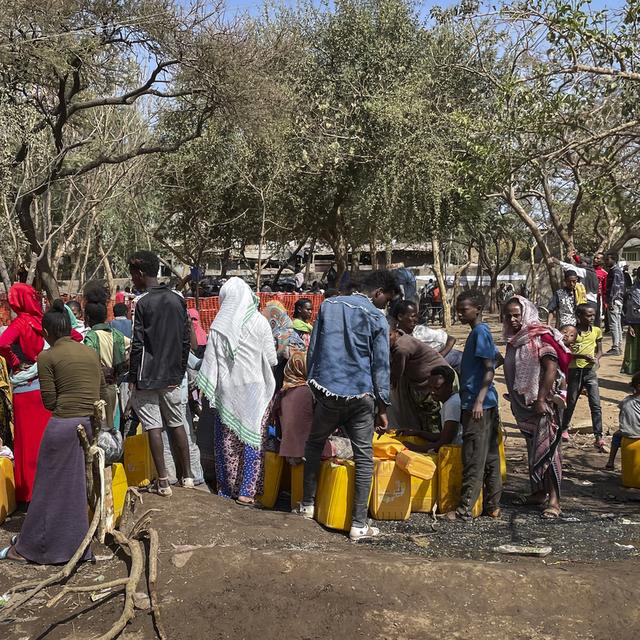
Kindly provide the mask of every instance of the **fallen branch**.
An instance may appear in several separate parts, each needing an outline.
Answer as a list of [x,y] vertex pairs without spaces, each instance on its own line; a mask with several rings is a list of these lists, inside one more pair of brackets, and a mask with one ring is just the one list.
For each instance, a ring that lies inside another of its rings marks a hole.
[[141,543],[137,541],[127,537],[118,530],[112,532],[115,541],[122,546],[127,546],[131,555],[131,566],[125,589],[125,604],[121,616],[108,631],[95,640],[112,640],[118,636],[124,629],[130,620],[134,617],[135,613],[134,596],[144,568],[143,548]]
[[54,606],[66,595],[70,593],[91,592],[95,592],[102,591],[120,586],[126,585],[130,578],[122,578],[101,584],[95,584],[83,586],[66,586],[46,604],[47,608],[50,608]]
[[149,544],[149,548],[148,559],[149,565],[148,588],[155,628],[158,636],[160,640],[166,640],[167,636],[160,619],[159,605],[157,591],[158,562],[159,544],[159,539],[157,531],[151,528],[148,530]]

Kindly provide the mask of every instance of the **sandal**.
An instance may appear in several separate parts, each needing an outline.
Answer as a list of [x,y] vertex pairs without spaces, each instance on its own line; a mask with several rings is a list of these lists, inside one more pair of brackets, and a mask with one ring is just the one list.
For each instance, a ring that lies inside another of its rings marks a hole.
[[562,514],[560,507],[549,506],[545,508],[541,515],[542,518],[551,520],[560,518]]
[[159,478],[149,485],[147,489],[148,493],[153,493],[159,495],[163,497],[168,497],[172,496],[172,490],[170,486],[164,487],[160,485],[160,481],[169,481],[168,476],[163,478]]

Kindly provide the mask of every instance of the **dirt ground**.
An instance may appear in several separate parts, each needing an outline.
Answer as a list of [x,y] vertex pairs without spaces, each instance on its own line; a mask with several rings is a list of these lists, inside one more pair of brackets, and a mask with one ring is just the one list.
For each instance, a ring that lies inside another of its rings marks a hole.
[[[504,496],[504,516],[498,522],[483,517],[472,523],[433,521],[429,514],[413,514],[408,522],[380,522],[383,535],[379,540],[353,545],[346,537],[282,511],[249,510],[204,492],[177,489],[172,498],[145,497],[145,506],[162,509],[153,516],[161,541],[159,590],[161,613],[169,640],[223,638],[291,638],[308,640],[331,637],[410,639],[454,638],[510,640],[531,639],[636,640],[640,626],[640,609],[635,606],[640,575],[640,491],[621,488],[618,472],[602,472],[607,457],[593,449],[591,435],[576,433],[564,451],[563,520],[543,522],[536,511],[510,505],[514,495],[528,489],[524,443],[513,426],[507,406],[500,407],[507,430],[508,479]],[[85,594],[69,595],[51,610],[44,605],[60,589],[56,586],[19,612],[11,623],[0,625],[0,637],[8,640],[90,638],[106,631],[120,614],[123,596],[117,592],[94,604]],[[600,372],[605,432],[617,429],[617,403],[627,392],[628,378],[619,374],[620,358],[605,358]],[[69,583],[95,585],[126,574],[126,558],[115,548],[95,547],[96,563],[83,565]],[[50,568],[1,563],[0,594],[22,579],[49,575]],[[545,559],[498,555],[492,548],[503,543],[550,545],[553,551]],[[156,638],[149,613],[140,610],[121,638],[146,640]],[[0,547],[19,529],[22,517],[16,514],[0,526]],[[586,399],[581,399],[573,426],[579,429],[590,426]],[[466,329],[454,326],[453,335],[464,337]],[[496,377],[501,395],[505,390],[501,374]]]

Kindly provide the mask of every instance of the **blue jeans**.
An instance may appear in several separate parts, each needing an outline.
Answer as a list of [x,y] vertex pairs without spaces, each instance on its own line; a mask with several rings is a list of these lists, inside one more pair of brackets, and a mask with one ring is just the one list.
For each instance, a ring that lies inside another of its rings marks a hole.
[[586,367],[584,368],[573,368],[569,369],[567,392],[567,407],[564,412],[562,425],[564,431],[568,428],[572,418],[579,397],[582,390],[586,389],[591,414],[594,437],[601,438],[603,433],[602,422],[602,412],[600,402],[597,372],[593,367]]
[[314,505],[321,454],[327,439],[339,426],[344,429],[352,443],[355,466],[355,487],[352,517],[352,526],[365,526],[367,522],[368,503],[373,472],[373,450],[372,446],[374,430],[375,402],[371,395],[349,399],[342,397],[329,397],[318,391],[313,391],[316,400],[312,426],[305,448],[304,482],[303,505]]
[[619,349],[621,348],[622,338],[622,301],[617,300],[610,305],[608,313],[609,323],[612,339],[612,348]]

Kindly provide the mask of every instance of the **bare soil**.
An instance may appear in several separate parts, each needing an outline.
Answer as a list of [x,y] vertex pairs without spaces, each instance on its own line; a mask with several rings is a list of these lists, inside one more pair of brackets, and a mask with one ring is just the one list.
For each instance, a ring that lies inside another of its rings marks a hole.
[[[484,517],[470,524],[432,520],[428,514],[413,514],[409,522],[380,522],[384,534],[379,540],[353,545],[345,536],[283,511],[262,511],[244,508],[204,492],[177,489],[172,498],[145,497],[145,506],[162,509],[153,518],[161,540],[159,591],[162,617],[170,640],[223,638],[310,639],[333,637],[409,639],[453,638],[510,640],[531,639],[636,640],[640,626],[640,609],[635,605],[640,577],[640,491],[621,488],[618,474],[601,471],[608,457],[594,450],[591,435],[575,434],[564,452],[566,464],[563,501],[565,517],[558,521],[543,521],[535,510],[509,505],[514,496],[527,490],[526,461],[522,439],[514,428],[506,405],[501,412],[509,436],[506,446],[509,476],[504,497],[505,513],[499,522]],[[86,594],[69,595],[51,610],[44,605],[59,589],[55,586],[18,613],[12,623],[0,625],[0,637],[8,640],[90,638],[106,631],[120,614],[123,598],[118,592],[94,604]],[[627,392],[628,377],[619,375],[620,358],[605,359],[600,373],[605,431],[617,429],[617,404]],[[125,575],[127,558],[117,550],[96,546],[97,563],[83,565],[70,584],[97,584]],[[48,575],[53,569],[2,562],[0,566],[0,594],[22,579]],[[553,553],[543,559],[505,556],[493,553],[494,546],[506,543],[550,545]],[[122,638],[146,640],[156,638],[149,612],[139,611]],[[0,547],[19,529],[22,516],[17,514],[0,526]],[[590,424],[586,399],[581,399],[573,426],[586,427]],[[454,335],[464,336],[466,329],[455,326]],[[497,382],[503,394],[503,380],[499,374]]]

